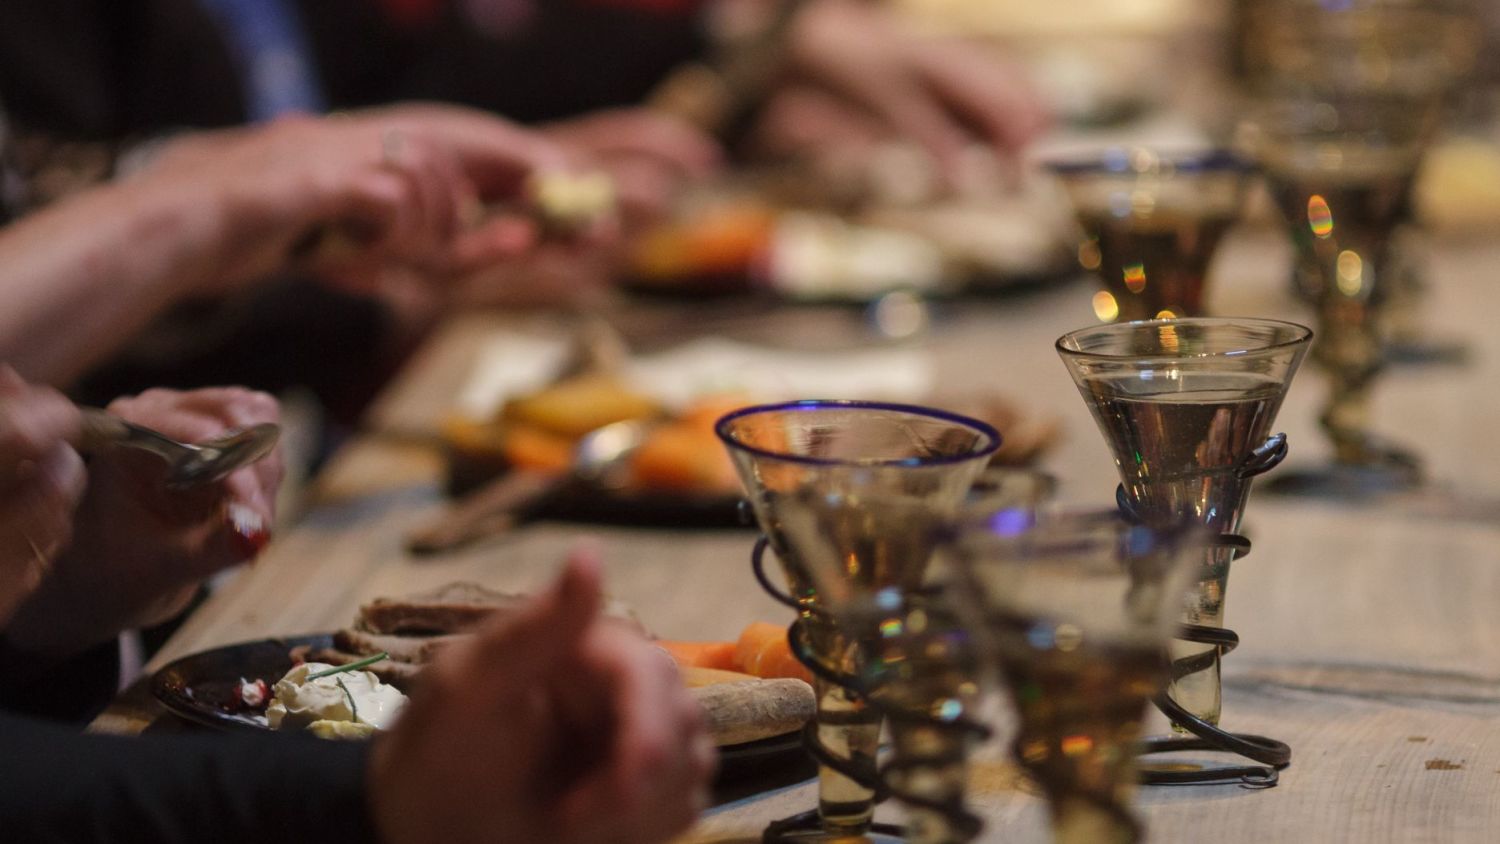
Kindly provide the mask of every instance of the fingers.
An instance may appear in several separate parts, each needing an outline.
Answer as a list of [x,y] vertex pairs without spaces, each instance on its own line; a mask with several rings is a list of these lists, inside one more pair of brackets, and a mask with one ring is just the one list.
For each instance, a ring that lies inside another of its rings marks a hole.
[[1021,150],[1047,126],[1049,120],[1046,108],[1020,71],[996,57],[985,54],[967,43],[946,41],[914,45],[914,64],[940,101],[949,107],[998,151],[1013,154]]
[[451,150],[467,179],[474,185],[479,196],[485,200],[512,199],[520,196],[528,178],[535,172],[566,168],[567,156],[561,149],[536,133],[517,126],[486,112],[449,105],[412,104],[370,112],[370,117],[398,130],[439,140]]
[[543,676],[576,651],[579,641],[598,616],[602,604],[601,565],[597,551],[581,545],[571,553],[562,572],[552,587],[534,599],[522,610],[514,615],[494,620],[479,632],[476,644],[485,658],[493,657],[496,670],[483,672],[489,682],[510,687],[528,678]]
[[30,461],[37,461],[54,453],[59,447],[78,440],[81,418],[78,409],[61,394],[49,388],[30,386],[8,366],[0,366],[0,483],[14,480],[18,469]]
[[[275,498],[285,469],[280,446],[254,464],[236,471],[216,484],[175,493],[161,488],[154,476],[139,484],[141,500],[168,520],[172,529],[189,531],[207,527],[200,552],[194,556],[195,570],[206,575],[254,556],[268,539],[275,515]],[[199,442],[223,435],[226,431],[279,421],[279,405],[271,395],[235,386],[185,391],[155,389],[110,403],[110,412],[187,442]],[[132,454],[112,453],[101,459],[100,473],[113,472],[138,480],[143,472],[155,474],[163,470],[158,461],[131,461]]]
[[704,132],[677,118],[645,109],[635,108],[601,112],[555,125],[549,134],[563,143],[576,145],[592,157],[609,160],[616,157],[653,159],[656,164],[667,167],[686,177],[701,178],[712,174],[723,162],[723,153],[717,142]]
[[[707,788],[717,753],[704,731],[702,713],[682,683],[673,664],[642,639],[627,630],[599,628],[603,636],[590,651],[597,666],[609,679],[605,686],[612,708],[614,727],[608,753],[591,774],[583,778],[568,791],[558,805],[559,825],[578,830],[584,840],[649,841],[664,839],[690,826],[707,803]],[[589,830],[592,819],[610,818],[608,828]]]
[[0,510],[0,542],[7,557],[52,557],[70,542],[74,511],[86,487],[86,471],[79,455],[67,446],[59,445],[53,451],[25,467],[5,496],[6,503]]
[[524,256],[538,244],[539,235],[535,224],[528,220],[514,217],[497,217],[469,230],[459,233],[453,241],[446,270],[457,275],[466,275]]

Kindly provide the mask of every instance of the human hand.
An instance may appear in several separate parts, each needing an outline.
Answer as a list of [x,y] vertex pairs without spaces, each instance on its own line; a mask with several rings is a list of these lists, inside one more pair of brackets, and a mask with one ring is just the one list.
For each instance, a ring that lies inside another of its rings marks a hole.
[[548,841],[557,844],[631,844],[664,840],[688,827],[705,806],[715,750],[703,727],[702,715],[669,661],[631,629],[600,617],[600,565],[592,554],[575,552],[557,583],[518,614],[492,621],[471,642],[451,647],[429,668],[396,727],[372,745],[368,771],[369,801],[377,828],[389,844],[449,841],[481,842]]
[[290,117],[260,127],[191,134],[172,142],[143,174],[155,189],[208,191],[211,196],[204,209],[217,209],[224,248],[203,275],[216,277],[220,286],[242,284],[301,261],[323,277],[355,287],[378,269],[392,264],[416,268],[437,279],[460,274],[525,253],[536,237],[532,226],[521,217],[484,217],[484,203],[521,198],[532,173],[565,167],[565,155],[537,134],[480,112],[451,106],[403,105],[326,118]]
[[[19,649],[61,657],[101,642],[125,629],[159,623],[182,611],[204,578],[254,556],[268,539],[274,517],[274,500],[283,469],[279,450],[215,483],[187,490],[168,490],[163,484],[167,465],[157,457],[127,449],[111,449],[93,456],[88,471],[88,489],[77,511],[75,539],[56,561],[52,574],[17,613],[7,637]],[[157,389],[110,403],[109,412],[187,442],[203,441],[230,430],[278,420],[278,406],[271,396],[241,388],[213,388],[185,392]]]
[[28,385],[11,367],[0,365],[0,625],[7,620],[18,605],[38,588],[57,554],[71,538],[75,508],[86,486],[83,462],[71,445],[79,437],[80,417],[76,407],[53,389]]
[[544,135],[575,157],[579,166],[595,165],[612,176],[626,231],[636,230],[665,216],[681,189],[690,181],[709,177],[722,165],[723,153],[715,140],[682,120],[641,107],[595,112],[542,127]]
[[959,168],[964,150],[978,141],[1005,155],[1014,155],[1047,126],[1047,112],[1018,69],[971,43],[954,39],[927,38],[903,29],[888,12],[855,0],[815,0],[798,14],[788,35],[788,61],[795,74],[836,94],[884,124],[890,130],[921,143],[951,174]]

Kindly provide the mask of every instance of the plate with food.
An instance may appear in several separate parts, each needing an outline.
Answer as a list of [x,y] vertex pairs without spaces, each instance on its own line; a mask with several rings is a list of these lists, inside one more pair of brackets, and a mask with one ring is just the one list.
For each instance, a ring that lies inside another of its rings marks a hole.
[[[410,690],[420,684],[423,667],[441,650],[470,635],[473,627],[493,614],[511,612],[525,601],[524,596],[493,591],[476,584],[459,582],[402,598],[380,598],[363,605],[350,627],[329,633],[242,642],[186,656],[166,665],[152,677],[151,691],[170,713],[195,724],[221,730],[304,732],[323,739],[346,740],[367,738],[395,722]],[[657,642],[679,664],[684,682],[703,708],[709,729],[720,749],[720,783],[778,769],[789,770],[806,764],[799,733],[815,711],[814,695],[802,667],[789,657],[784,629],[765,624],[748,627],[738,642]],[[605,612],[639,628],[640,622],[618,602],[610,602]]]
[[531,519],[552,519],[638,526],[734,527],[746,525],[740,511],[740,486],[728,457],[712,431],[716,418],[746,403],[741,397],[705,396],[675,410],[613,375],[591,372],[564,378],[543,388],[511,397],[485,419],[457,414],[443,423],[443,437],[449,457],[449,492],[459,499],[453,509],[413,532],[408,545],[416,552],[439,552]]
[[1072,221],[1065,202],[1045,180],[1015,180],[1004,165],[977,149],[964,157],[961,191],[946,186],[935,162],[918,147],[894,146],[876,151],[867,161],[845,160],[833,168],[811,161],[762,169],[698,187],[682,199],[674,215],[633,239],[627,252],[626,285],[634,291],[691,298],[753,293],[793,302],[872,302],[896,290],[937,297],[1029,287],[1075,274],[1072,252]]
[[[830,395],[930,404],[983,419],[999,428],[1005,441],[995,460],[1004,465],[1027,465],[1057,438],[1058,421],[1026,413],[1021,405],[997,395],[935,396],[932,392],[934,363],[928,350],[904,345],[810,351],[766,347],[721,337],[701,338],[647,355],[631,356],[618,337],[602,351],[583,352],[506,333],[477,355],[469,385],[441,428],[449,459],[450,491],[459,499],[433,522],[414,530],[407,545],[418,554],[453,549],[472,539],[494,535],[530,519],[558,519],[646,526],[695,527],[746,526],[736,471],[713,429],[718,418],[731,411],[759,401]],[[556,375],[549,378],[529,362],[550,359]]]

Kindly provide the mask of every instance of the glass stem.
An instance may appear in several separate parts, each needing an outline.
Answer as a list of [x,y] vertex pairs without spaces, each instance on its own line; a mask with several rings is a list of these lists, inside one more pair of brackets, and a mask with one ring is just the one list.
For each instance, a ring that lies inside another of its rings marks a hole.
[[[968,775],[965,735],[950,725],[906,723],[893,718],[890,727],[894,763],[903,766],[895,783],[904,793],[941,803],[960,803],[964,797]],[[972,839],[953,826],[945,813],[912,805],[907,812],[907,840],[913,844],[964,844]]]
[[[1173,663],[1188,659],[1207,661],[1204,667],[1173,680],[1168,687],[1170,697],[1188,711],[1212,725],[1219,725],[1222,709],[1221,656],[1216,645],[1174,639],[1169,645],[1169,654]],[[1224,606],[1229,570],[1229,555],[1217,550],[1209,550],[1202,571],[1203,577],[1185,609],[1183,622],[1211,627],[1223,627]],[[1177,731],[1186,732],[1181,726],[1173,724]]]
[[1372,455],[1368,430],[1370,388],[1383,363],[1375,310],[1368,301],[1333,294],[1326,296],[1319,309],[1319,332],[1313,351],[1314,357],[1331,375],[1331,393],[1320,422],[1333,443],[1336,462],[1348,465],[1368,464]]
[[[881,717],[849,690],[819,678],[814,683],[819,702],[816,715],[818,739],[825,749],[856,771],[867,771],[870,778],[874,776],[881,726]],[[858,836],[867,832],[873,816],[873,791],[843,773],[825,765],[819,768],[819,814],[825,832],[839,835]]]

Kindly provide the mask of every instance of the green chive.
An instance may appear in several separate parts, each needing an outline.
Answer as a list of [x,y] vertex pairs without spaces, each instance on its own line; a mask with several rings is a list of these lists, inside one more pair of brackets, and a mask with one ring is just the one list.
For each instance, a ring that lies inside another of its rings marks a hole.
[[359,718],[355,701],[353,696],[349,691],[343,682],[342,678],[336,678],[336,683],[344,693],[349,704],[351,712],[351,721],[354,723],[359,723]]
[[379,653],[341,666],[333,667],[310,674],[306,679],[311,680],[362,669],[389,657],[388,651]]

